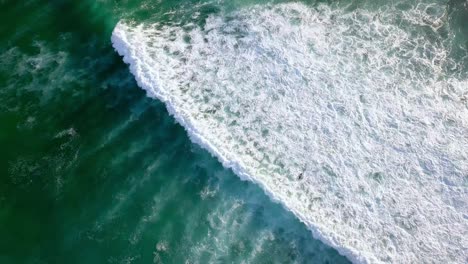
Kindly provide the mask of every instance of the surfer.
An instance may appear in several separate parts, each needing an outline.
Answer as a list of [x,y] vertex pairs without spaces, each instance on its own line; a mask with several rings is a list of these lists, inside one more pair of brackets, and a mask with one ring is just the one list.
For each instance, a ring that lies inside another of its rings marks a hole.
[[297,178],[298,180],[302,180],[304,175],[304,173],[306,169],[304,168],[300,174],[299,174]]

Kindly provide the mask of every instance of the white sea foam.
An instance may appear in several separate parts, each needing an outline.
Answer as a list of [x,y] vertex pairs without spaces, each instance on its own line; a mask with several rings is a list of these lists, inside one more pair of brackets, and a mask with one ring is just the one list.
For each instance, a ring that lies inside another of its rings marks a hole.
[[139,84],[149,95],[163,101],[172,115],[186,128],[192,140],[207,149],[241,177],[257,183],[274,199],[280,202],[310,228],[314,236],[329,244],[356,263],[392,262],[397,263],[466,263],[468,254],[468,151],[468,131],[467,80],[454,78],[458,64],[449,57],[450,36],[444,39],[435,37],[439,29],[428,23],[421,6],[404,12],[391,9],[374,13],[362,10],[347,12],[322,6],[313,9],[300,4],[282,4],[269,6],[255,6],[231,13],[210,16],[203,26],[192,24],[178,25],[148,24],[131,26],[122,22],[117,25],[112,36],[113,45],[129,65]]

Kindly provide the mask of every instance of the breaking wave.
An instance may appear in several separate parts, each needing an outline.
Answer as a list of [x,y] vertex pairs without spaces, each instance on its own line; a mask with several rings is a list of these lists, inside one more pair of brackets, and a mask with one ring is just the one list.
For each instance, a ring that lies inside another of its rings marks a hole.
[[203,146],[240,177],[257,183],[274,199],[281,203],[309,227],[315,237],[332,246],[355,263],[376,263],[380,262],[411,263],[417,262],[464,263],[468,254],[468,207],[467,203],[468,161],[468,81],[462,77],[460,64],[451,57],[451,34],[447,27],[443,8],[421,4],[403,11],[392,8],[373,11],[335,9],[322,5],[313,8],[300,4],[279,4],[248,7],[234,12],[212,14],[202,23],[154,23],[140,24],[120,22],[114,30],[112,38],[113,46],[129,65],[140,86],[151,96],[163,101],[172,115],[184,126],[193,141]]

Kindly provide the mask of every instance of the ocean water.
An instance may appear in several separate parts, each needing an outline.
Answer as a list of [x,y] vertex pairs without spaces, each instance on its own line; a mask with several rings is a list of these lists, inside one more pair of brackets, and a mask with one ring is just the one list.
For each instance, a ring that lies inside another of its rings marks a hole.
[[467,263],[468,252],[468,1],[461,1],[95,1],[0,1],[0,263],[351,263]]

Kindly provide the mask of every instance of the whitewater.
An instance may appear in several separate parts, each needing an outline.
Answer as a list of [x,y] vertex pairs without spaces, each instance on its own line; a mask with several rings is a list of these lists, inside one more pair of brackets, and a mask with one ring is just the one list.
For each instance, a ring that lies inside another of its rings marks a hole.
[[[187,131],[191,139],[205,148],[242,178],[258,184],[273,199],[295,214],[311,230],[313,235],[357,263],[468,263],[468,82],[460,64],[451,57],[452,36],[446,25],[445,10],[436,6],[420,4],[403,11],[391,7],[373,11],[358,9],[352,11],[321,5],[311,7],[297,3],[248,6],[232,12],[219,12],[208,16],[202,24],[188,20],[177,23],[150,22],[142,23],[122,21],[115,27],[112,37],[113,46],[129,66],[138,83],[150,96],[163,101],[169,111]],[[439,38],[437,34],[447,34],[446,38]]]

